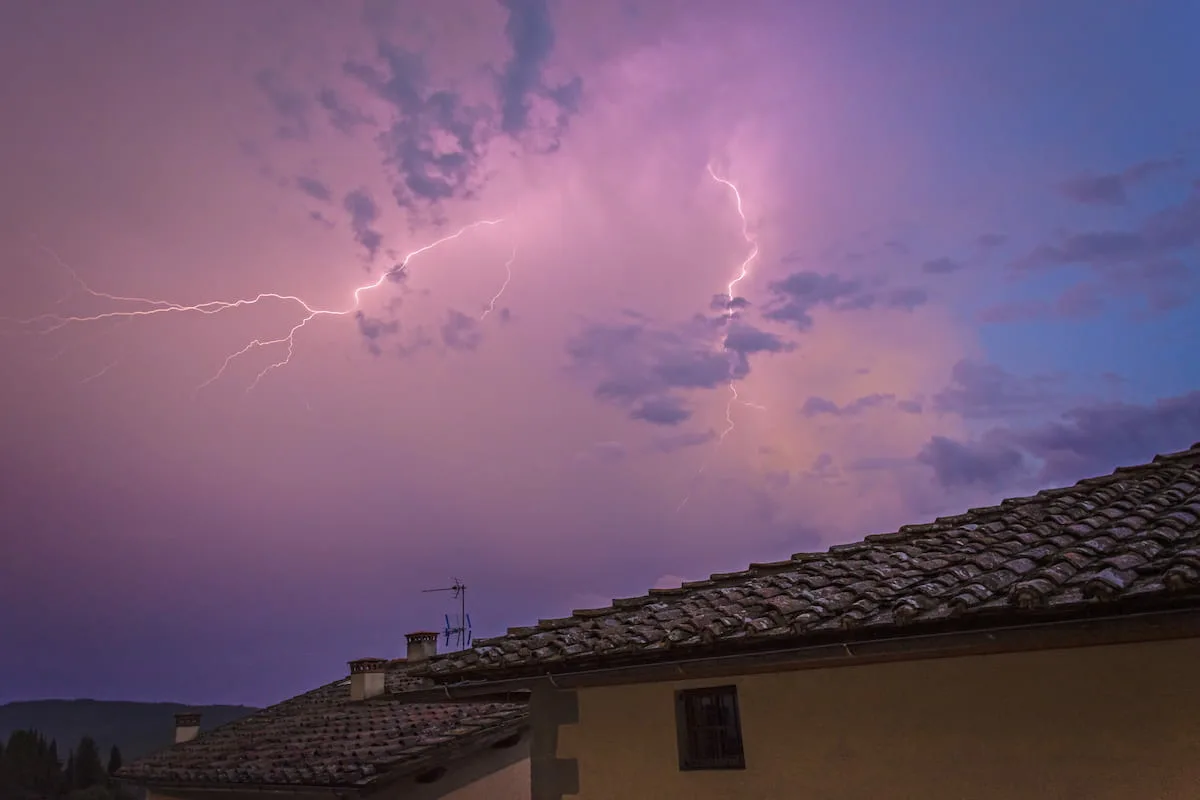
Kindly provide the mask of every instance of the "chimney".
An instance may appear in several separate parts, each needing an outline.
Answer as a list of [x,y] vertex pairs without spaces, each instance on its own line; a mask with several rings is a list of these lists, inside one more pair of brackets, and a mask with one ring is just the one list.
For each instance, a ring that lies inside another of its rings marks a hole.
[[418,631],[406,635],[407,645],[407,662],[412,663],[422,661],[437,654],[437,648],[438,632]]
[[198,736],[201,717],[201,713],[187,712],[183,712],[174,714],[175,724],[175,735],[174,740],[176,744],[184,743],[193,740]]
[[350,674],[350,693],[352,701],[366,700],[383,694],[385,689],[385,670],[386,660],[377,658],[364,658],[349,662]]

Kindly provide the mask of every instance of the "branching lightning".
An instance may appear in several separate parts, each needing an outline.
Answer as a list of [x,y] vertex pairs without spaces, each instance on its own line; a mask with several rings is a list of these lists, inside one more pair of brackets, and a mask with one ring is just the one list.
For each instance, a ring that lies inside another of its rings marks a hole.
[[[309,322],[319,317],[340,317],[350,315],[359,310],[363,295],[376,289],[407,270],[413,259],[482,226],[494,226],[506,221],[502,218],[480,220],[466,225],[455,232],[410,252],[377,279],[353,289],[351,303],[347,308],[335,309],[317,307],[297,295],[272,292],[261,292],[254,296],[229,300],[213,300],[188,305],[154,298],[118,295],[94,289],[72,268],[50,249],[43,248],[87,295],[112,302],[135,304],[142,307],[84,315],[64,315],[49,313],[18,321],[22,326],[40,326],[39,333],[49,333],[70,325],[110,319],[131,319],[174,313],[192,313],[210,315],[272,301],[298,305],[305,316],[284,335],[270,339],[255,339],[226,357],[218,370],[197,387],[197,392],[221,378],[232,363],[252,350],[274,346],[286,346],[283,356],[260,371],[245,391],[250,392],[270,372],[288,365],[295,351],[295,337]],[[93,381],[116,364],[107,367],[84,382]]]
[[[713,180],[725,186],[733,193],[737,213],[740,220],[742,236],[750,248],[749,253],[740,264],[734,276],[726,286],[726,299],[725,309],[722,315],[723,333],[720,344],[722,350],[728,354],[727,344],[730,324],[735,314],[736,286],[749,275],[751,266],[759,254],[759,244],[750,232],[749,223],[744,211],[743,200],[738,187],[731,181],[718,175],[711,165],[707,165],[708,173]],[[725,409],[726,426],[719,435],[715,449],[719,447],[736,426],[733,414],[733,407],[738,403],[764,411],[765,407],[741,400],[737,390],[731,365],[729,386],[730,396]],[[697,471],[692,481],[693,487],[677,506],[676,513],[680,512],[689,502],[696,481],[705,471],[712,456],[711,452]]]
[[[711,178],[732,190],[736,203],[736,208],[741,224],[741,232],[750,249],[749,253],[739,266],[736,276],[728,283],[726,295],[728,299],[723,317],[725,324],[725,331],[720,346],[725,349],[729,335],[728,324],[734,315],[734,304],[736,297],[736,286],[749,275],[750,266],[759,254],[759,246],[757,240],[751,235],[747,218],[744,212],[742,197],[736,185],[730,181],[717,175],[710,164],[707,169]],[[718,443],[724,440],[729,433],[734,429],[735,425],[732,415],[733,406],[740,401],[734,381],[730,379],[729,386],[731,395],[726,407],[726,418],[727,426],[719,436]]]
[[85,385],[102,377],[115,367],[119,363],[119,359],[110,363],[98,371],[80,381],[80,385]]
[[512,267],[517,255],[517,246],[515,241],[514,241],[510,257],[504,264],[505,270],[505,279],[497,292],[491,299],[479,318],[481,321],[494,311],[496,304],[507,288],[512,278]]

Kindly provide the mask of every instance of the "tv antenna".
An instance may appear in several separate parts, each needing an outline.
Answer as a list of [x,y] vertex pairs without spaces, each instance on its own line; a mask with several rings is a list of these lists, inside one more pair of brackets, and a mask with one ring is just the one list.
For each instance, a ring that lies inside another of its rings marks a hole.
[[472,632],[470,616],[466,611],[466,586],[458,578],[454,578],[453,584],[448,587],[422,590],[423,593],[446,592],[452,592],[452,599],[459,599],[460,612],[452,624],[449,613],[445,615],[445,626],[442,632],[445,639],[445,646],[449,647],[453,639],[456,649],[463,650],[471,647]]

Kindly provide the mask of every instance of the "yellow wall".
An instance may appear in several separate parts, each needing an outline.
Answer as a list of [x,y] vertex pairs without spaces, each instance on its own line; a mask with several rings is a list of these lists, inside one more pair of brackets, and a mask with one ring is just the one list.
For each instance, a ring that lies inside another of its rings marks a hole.
[[[1180,641],[858,666],[712,680],[579,689],[579,723],[559,728],[558,758],[578,758],[581,799],[653,798],[657,800],[761,800],[782,798],[1010,800],[1014,798],[1200,799],[1200,640]],[[680,772],[678,768],[674,689],[731,683],[738,685],[746,761],[745,771]]]
[[445,800],[529,800],[531,794],[530,781],[530,762],[527,757],[493,773],[469,785],[445,795]]

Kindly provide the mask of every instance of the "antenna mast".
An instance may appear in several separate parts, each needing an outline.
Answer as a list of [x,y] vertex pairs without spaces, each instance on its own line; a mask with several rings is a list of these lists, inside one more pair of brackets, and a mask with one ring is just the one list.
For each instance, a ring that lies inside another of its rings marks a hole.
[[472,633],[470,617],[466,610],[466,593],[467,587],[458,578],[454,578],[452,585],[448,587],[422,590],[423,593],[444,592],[452,592],[452,599],[459,599],[460,611],[454,624],[452,625],[449,614],[445,615],[445,626],[442,632],[445,638],[445,646],[450,646],[452,639],[455,643],[456,649],[463,650],[471,646]]

